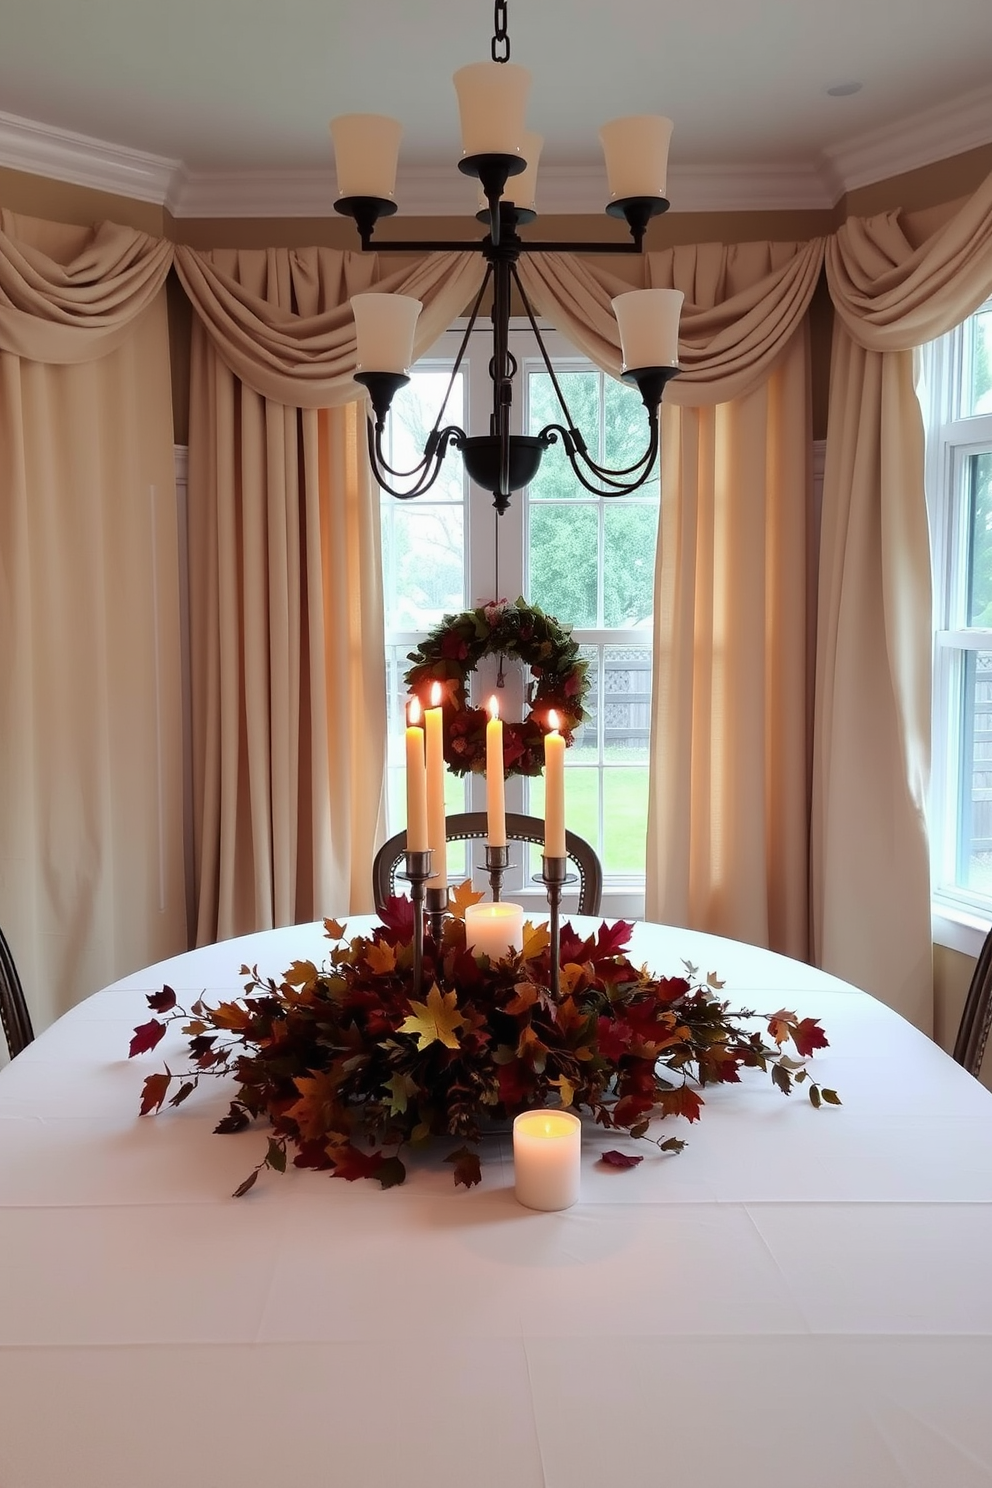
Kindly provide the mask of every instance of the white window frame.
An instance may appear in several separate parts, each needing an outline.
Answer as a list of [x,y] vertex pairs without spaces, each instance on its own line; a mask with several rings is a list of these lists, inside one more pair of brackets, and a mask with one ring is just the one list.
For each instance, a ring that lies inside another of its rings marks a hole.
[[963,368],[970,359],[971,318],[922,350],[920,392],[927,429],[926,482],[933,574],[933,661],[932,762],[929,809],[933,937],[935,942],[976,957],[992,921],[992,893],[984,895],[963,888],[955,882],[961,785],[958,778],[961,749],[960,671],[968,651],[992,650],[992,629],[963,626],[969,536],[963,498],[963,476],[969,456],[992,450],[992,414],[960,416]]

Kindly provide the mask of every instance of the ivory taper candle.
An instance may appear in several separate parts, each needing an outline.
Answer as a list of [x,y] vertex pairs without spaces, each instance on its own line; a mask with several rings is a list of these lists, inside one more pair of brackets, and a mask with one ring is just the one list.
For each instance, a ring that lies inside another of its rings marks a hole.
[[425,711],[426,757],[426,800],[428,845],[432,852],[432,875],[426,884],[430,888],[444,888],[447,882],[446,845],[446,818],[444,794],[443,721],[441,705],[442,690],[439,682],[434,682],[431,692],[431,706]]
[[505,847],[507,843],[505,815],[505,795],[503,737],[503,724],[499,716],[497,699],[494,695],[489,702],[489,719],[486,729],[486,775],[488,844],[493,847]]
[[544,742],[545,762],[545,834],[544,855],[550,857],[566,857],[565,834],[564,763],[565,742],[559,731],[559,721],[557,713],[553,710],[547,715],[551,731],[546,734]]
[[409,703],[405,738],[406,748],[407,849],[412,852],[424,852],[428,847],[425,745],[421,706],[418,699],[414,696]]

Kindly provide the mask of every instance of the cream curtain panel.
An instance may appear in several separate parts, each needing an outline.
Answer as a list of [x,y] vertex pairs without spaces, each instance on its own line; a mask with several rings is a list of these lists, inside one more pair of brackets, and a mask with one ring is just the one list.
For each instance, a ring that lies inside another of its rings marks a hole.
[[[683,375],[667,388],[663,411],[662,514],[656,576],[654,671],[646,917],[748,940],[802,958],[808,953],[808,737],[807,512],[812,471],[806,314],[822,263],[823,240],[805,243],[707,244],[645,255],[643,287],[676,287],[686,294],[679,342]],[[556,256],[520,266],[533,304],[600,365],[615,373],[620,369],[619,340],[608,299],[630,287],[599,265]]]
[[371,864],[383,827],[386,725],[384,648],[378,510],[368,466],[364,404],[356,403],[354,324],[346,299],[365,288],[407,293],[424,301],[416,350],[421,353],[461,311],[481,282],[482,266],[472,255],[435,255],[381,279],[376,256],[323,249],[197,252],[177,247],[177,268],[194,307],[189,486],[197,943],[204,943],[245,931],[371,908]]
[[813,795],[814,949],[819,964],[883,998],[929,1033],[932,1025],[932,961],[926,795],[929,765],[931,633],[930,557],[924,491],[924,432],[914,381],[914,349],[950,329],[973,311],[992,290],[992,183],[991,177],[950,221],[919,243],[911,221],[894,214],[847,222],[827,244],[827,277],[836,312],[824,484],[818,627],[817,718]]
[[0,919],[15,954],[36,1028],[42,1028],[76,1001],[130,970],[185,948],[178,575],[168,331],[163,288],[172,246],[108,223],[94,229],[61,226],[0,212]]

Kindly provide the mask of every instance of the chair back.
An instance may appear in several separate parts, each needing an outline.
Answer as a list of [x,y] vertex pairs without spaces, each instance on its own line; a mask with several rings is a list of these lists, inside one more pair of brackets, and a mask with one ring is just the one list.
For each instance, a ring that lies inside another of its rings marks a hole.
[[[566,855],[574,865],[579,879],[577,913],[594,915],[599,913],[602,894],[602,865],[592,845],[577,834],[566,829]],[[386,841],[376,855],[373,866],[373,886],[376,909],[381,912],[388,898],[396,894],[396,873],[403,860],[406,844],[406,831],[401,831]],[[446,837],[448,841],[486,840],[488,833],[487,813],[482,811],[449,815],[446,822]],[[507,840],[531,843],[544,847],[544,819],[517,813],[506,813]]]
[[982,946],[968,991],[953,1051],[953,1058],[973,1075],[979,1077],[992,1022],[992,930],[989,931]]
[[0,930],[0,1017],[10,1056],[14,1058],[28,1044],[34,1040],[34,1033],[23,991],[10,948],[2,930]]

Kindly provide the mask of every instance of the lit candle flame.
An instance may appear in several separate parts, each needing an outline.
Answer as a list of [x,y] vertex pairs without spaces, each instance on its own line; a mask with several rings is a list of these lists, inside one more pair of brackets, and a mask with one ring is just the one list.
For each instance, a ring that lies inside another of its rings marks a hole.
[[558,714],[555,710],[549,710],[548,715],[548,722],[552,731],[558,731],[560,727],[560,722]]
[[440,682],[436,681],[432,684],[431,693],[431,707],[435,708],[440,706],[442,697],[442,687]]
[[494,720],[499,718],[498,698],[494,695],[489,699],[488,708],[490,718]]
[[407,717],[408,726],[417,726],[421,725],[422,713],[420,702],[418,696],[413,696],[409,701]]

